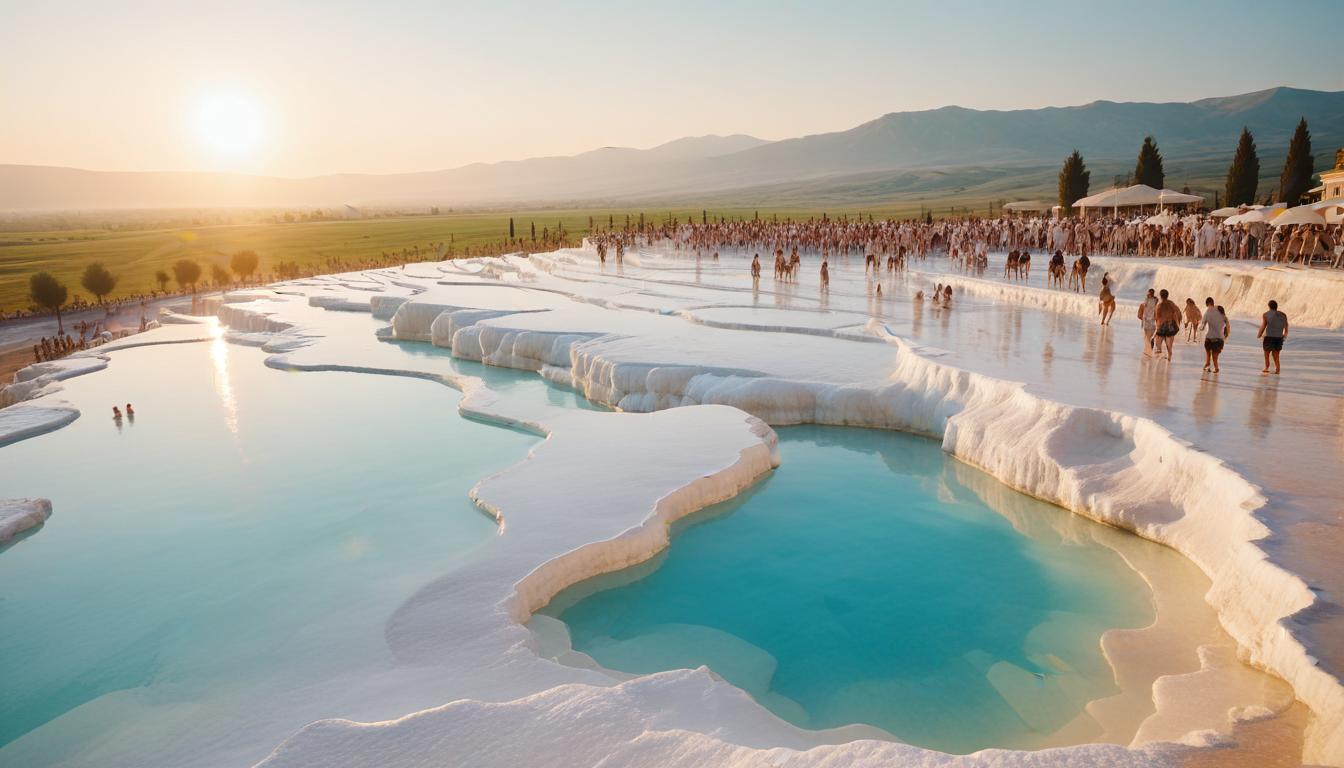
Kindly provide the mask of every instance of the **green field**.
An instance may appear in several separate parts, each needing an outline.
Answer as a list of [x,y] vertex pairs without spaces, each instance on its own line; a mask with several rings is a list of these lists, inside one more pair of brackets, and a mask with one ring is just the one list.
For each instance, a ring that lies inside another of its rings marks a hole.
[[[49,271],[68,286],[72,298],[93,299],[78,283],[87,264],[99,261],[120,279],[111,298],[156,291],[155,272],[162,270],[171,274],[172,263],[187,257],[202,264],[204,282],[210,279],[210,263],[227,267],[229,255],[238,250],[254,250],[260,257],[260,274],[272,275],[280,262],[295,262],[304,268],[327,270],[332,263],[354,265],[380,260],[385,252],[402,262],[401,254],[419,248],[419,259],[434,259],[441,244],[455,256],[529,249],[532,223],[538,236],[562,223],[570,243],[576,244],[589,230],[589,217],[598,228],[613,222],[619,229],[627,217],[637,223],[641,210],[601,210],[429,215],[338,221],[228,225],[142,230],[91,229],[0,233],[0,312],[29,308],[28,280],[37,271]],[[646,221],[664,222],[669,216],[700,221],[703,209],[644,209]],[[822,216],[822,209],[759,210],[761,217],[805,219]],[[917,204],[863,210],[876,216],[915,216],[922,210]],[[749,218],[758,212],[749,208],[709,210],[710,217]],[[516,236],[525,240],[522,246],[507,243],[509,217],[514,219]],[[832,216],[858,213],[858,209],[824,211]],[[951,208],[945,205],[938,213],[945,216]]]
[[[538,237],[561,224],[571,245],[588,233],[590,220],[598,227],[637,222],[642,211],[647,221],[701,219],[703,209],[713,218],[777,217],[804,220],[813,217],[863,214],[883,218],[913,218],[929,211],[935,217],[997,214],[1002,203],[1023,199],[1054,200],[1058,167],[1052,165],[875,172],[759,186],[747,191],[707,192],[693,199],[627,200],[617,209],[604,202],[577,202],[569,209],[423,215],[389,215],[353,220],[283,222],[290,214],[305,219],[305,212],[161,211],[16,214],[0,215],[0,313],[29,308],[28,280],[36,271],[49,271],[68,286],[71,297],[91,298],[78,281],[87,264],[100,261],[120,279],[111,299],[156,290],[155,273],[186,257],[201,262],[204,281],[210,281],[210,264],[227,266],[230,253],[253,249],[260,257],[260,275],[273,277],[277,263],[291,263],[308,272],[435,258],[441,252],[456,256],[524,250],[548,250],[555,246],[530,240],[533,223]],[[1196,157],[1166,159],[1167,187],[1186,188],[1205,196],[1211,208],[1221,191],[1228,158],[1216,151]],[[1090,164],[1092,192],[1122,181],[1133,161],[1108,160]],[[1262,148],[1261,196],[1272,193],[1278,182],[1278,149]],[[506,243],[510,217],[522,242]],[[1334,156],[1319,155],[1316,167],[1328,167]]]

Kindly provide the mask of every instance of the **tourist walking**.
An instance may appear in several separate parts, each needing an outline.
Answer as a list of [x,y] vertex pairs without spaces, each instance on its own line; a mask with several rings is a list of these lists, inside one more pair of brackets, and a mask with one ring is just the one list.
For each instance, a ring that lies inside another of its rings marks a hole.
[[1264,366],[1262,373],[1268,374],[1271,360],[1274,366],[1273,373],[1277,375],[1281,372],[1280,355],[1289,330],[1289,324],[1287,315],[1278,309],[1278,304],[1276,300],[1270,300],[1268,304],[1269,310],[1262,315],[1262,322],[1257,336],[1262,339],[1262,346],[1264,354]]
[[1108,325],[1110,319],[1114,314],[1116,307],[1116,301],[1110,286],[1110,282],[1109,273],[1104,273],[1101,281],[1101,285],[1099,297],[1099,313],[1101,316],[1101,325]]
[[1166,359],[1169,363],[1172,358],[1174,338],[1180,331],[1180,326],[1182,315],[1180,307],[1169,299],[1169,292],[1163,288],[1159,293],[1160,299],[1155,312],[1157,327],[1155,332],[1157,339],[1157,351],[1160,355],[1161,349],[1165,345],[1166,353]]
[[1202,316],[1200,311],[1193,298],[1188,297],[1185,303],[1184,310],[1185,325],[1187,342],[1190,343],[1197,341],[1199,328],[1202,321]]
[[1205,333],[1204,344],[1206,359],[1203,370],[1219,373],[1219,358],[1225,344],[1225,340],[1230,336],[1230,323],[1222,306],[1215,305],[1213,297],[1206,297],[1205,304],[1206,308],[1202,320],[1201,326]]
[[1145,299],[1138,309],[1138,318],[1140,319],[1145,340],[1144,357],[1151,357],[1153,353],[1157,325],[1156,310],[1159,303],[1155,289],[1150,288]]

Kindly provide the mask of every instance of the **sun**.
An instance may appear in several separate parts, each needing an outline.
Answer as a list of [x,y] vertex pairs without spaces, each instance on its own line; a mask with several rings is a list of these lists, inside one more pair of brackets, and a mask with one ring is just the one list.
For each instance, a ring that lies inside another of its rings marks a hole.
[[232,90],[220,90],[201,94],[196,103],[196,130],[199,139],[204,146],[221,157],[231,159],[239,159],[247,157],[257,149],[264,138],[265,124],[263,111],[256,99],[244,91]]

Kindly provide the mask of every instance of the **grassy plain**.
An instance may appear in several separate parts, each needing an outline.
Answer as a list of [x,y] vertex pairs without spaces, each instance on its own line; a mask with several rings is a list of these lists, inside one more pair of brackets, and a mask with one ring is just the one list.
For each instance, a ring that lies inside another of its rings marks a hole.
[[[271,275],[280,262],[296,262],[301,267],[321,268],[332,262],[355,264],[418,248],[423,259],[438,254],[440,243],[453,254],[506,251],[510,217],[514,220],[516,237],[529,239],[534,222],[538,238],[562,224],[571,244],[589,232],[590,217],[596,227],[623,226],[627,215],[634,224],[642,211],[602,209],[495,213],[464,213],[327,221],[222,225],[142,230],[92,229],[0,233],[0,312],[29,307],[28,280],[37,271],[49,271],[68,286],[72,300],[77,294],[92,299],[78,282],[87,264],[99,261],[120,279],[111,298],[146,293],[158,288],[154,274],[161,270],[171,274],[172,263],[188,257],[203,265],[203,280],[210,280],[210,263],[227,267],[230,253],[247,249],[259,253],[261,275]],[[670,217],[700,221],[704,208],[642,210],[647,220],[661,222]],[[823,209],[760,210],[759,216],[801,219],[822,216]],[[863,210],[876,216],[915,216],[922,210],[918,204]],[[754,209],[734,208],[709,210],[709,217],[749,218],[759,213]],[[828,215],[858,214],[858,209],[831,210]]]
[[[330,263],[357,264],[418,247],[425,259],[438,253],[438,244],[451,245],[452,256],[518,249],[504,244],[513,217],[516,237],[530,238],[533,223],[538,236],[562,222],[572,244],[588,233],[590,220],[599,227],[637,221],[642,210],[647,220],[664,221],[668,216],[699,221],[706,207],[710,217],[749,218],[755,215],[806,220],[810,217],[870,214],[878,218],[913,218],[928,210],[936,217],[990,214],[1007,201],[1027,199],[1054,200],[1058,166],[1001,166],[877,172],[763,185],[746,190],[708,191],[692,199],[624,200],[619,208],[603,201],[575,202],[569,209],[392,216],[350,220],[151,227],[150,221],[260,221],[262,217],[234,212],[141,212],[36,215],[17,218],[45,231],[17,231],[11,219],[0,225],[0,312],[29,307],[28,277],[46,269],[68,285],[72,296],[86,294],[78,279],[89,262],[100,261],[120,279],[112,298],[147,292],[157,288],[153,275],[185,257],[198,260],[208,281],[211,263],[226,266],[230,253],[248,248],[259,253],[261,275],[273,275],[278,262],[295,262],[301,269],[324,268]],[[1218,151],[1195,157],[1166,159],[1167,187],[1188,187],[1214,205],[1222,188],[1228,158]],[[1089,161],[1093,192],[1123,180],[1133,161]],[[1272,192],[1277,184],[1279,150],[1262,148],[1261,195]],[[1334,157],[1320,156],[1316,167],[1327,167]]]

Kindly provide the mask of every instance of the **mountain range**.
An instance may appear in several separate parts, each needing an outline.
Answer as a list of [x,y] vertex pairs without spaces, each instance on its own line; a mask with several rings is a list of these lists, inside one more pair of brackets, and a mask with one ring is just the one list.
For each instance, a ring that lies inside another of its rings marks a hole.
[[1280,87],[1241,95],[1171,103],[1097,101],[1080,106],[998,111],[951,106],[930,110],[890,113],[847,130],[767,142],[747,135],[687,137],[648,149],[607,147],[572,156],[544,157],[404,174],[334,174],[299,179],[202,172],[106,172],[46,166],[0,165],[0,210],[350,206],[392,207],[414,205],[473,207],[586,205],[711,200],[749,205],[762,199],[818,200],[859,203],[894,195],[928,195],[975,189],[1005,195],[1047,187],[1064,156],[1077,147],[1092,168],[1095,188],[1110,182],[1103,175],[1130,167],[1144,136],[1154,135],[1167,161],[1169,180],[1173,170],[1209,183],[1227,166],[1243,125],[1255,134],[1267,180],[1277,175],[1285,148],[1300,117],[1308,119],[1317,155],[1327,156],[1344,143],[1344,93]]

